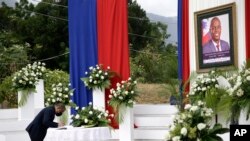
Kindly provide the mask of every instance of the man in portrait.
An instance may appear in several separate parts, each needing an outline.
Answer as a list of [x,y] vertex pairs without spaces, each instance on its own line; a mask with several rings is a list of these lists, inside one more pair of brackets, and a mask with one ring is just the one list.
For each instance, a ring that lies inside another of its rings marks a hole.
[[214,17],[214,19],[213,17],[210,24],[210,28],[209,30],[211,37],[211,39],[205,44],[204,45],[202,51],[203,49],[203,54],[211,53],[214,52],[225,51],[230,50],[230,48],[229,43],[223,40],[221,40],[221,31],[222,27],[221,26],[221,22],[219,18],[218,17]]

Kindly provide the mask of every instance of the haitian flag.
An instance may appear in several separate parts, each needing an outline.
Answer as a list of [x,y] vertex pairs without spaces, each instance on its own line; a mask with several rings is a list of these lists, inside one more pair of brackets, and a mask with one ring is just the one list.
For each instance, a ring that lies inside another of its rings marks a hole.
[[[128,79],[130,75],[129,63],[128,32],[127,7],[127,0],[69,0],[68,3],[69,32],[70,61],[70,75],[71,87],[75,88],[74,95],[72,99],[79,107],[83,107],[87,106],[89,102],[92,102],[92,91],[85,87],[83,82],[79,79],[85,76],[85,71],[87,71],[90,66],[94,66],[97,64],[103,64],[104,67],[110,66],[111,70],[115,72],[121,76],[114,77],[111,81],[112,85],[111,88],[115,88],[117,82]],[[104,94],[107,102],[110,91],[107,88]],[[112,120],[112,125],[115,129],[119,125]],[[112,114],[112,107],[107,108]],[[106,108],[108,106],[106,101]]]
[[202,28],[201,26],[202,30],[202,46],[203,46],[211,39],[210,30],[210,25],[209,27],[210,23],[208,19],[203,19],[202,22]]
[[184,83],[188,81],[190,73],[190,68],[189,43],[189,0],[178,0],[178,78],[181,83],[180,86],[180,91],[182,95],[183,91],[189,91],[189,87],[188,85],[186,90],[182,90],[182,87]]

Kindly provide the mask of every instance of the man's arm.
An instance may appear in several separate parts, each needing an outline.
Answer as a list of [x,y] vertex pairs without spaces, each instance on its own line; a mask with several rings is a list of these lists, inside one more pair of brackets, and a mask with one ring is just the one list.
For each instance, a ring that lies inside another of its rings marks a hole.
[[55,116],[53,111],[49,110],[45,110],[44,113],[43,121],[43,125],[45,125],[47,127],[54,127],[54,128],[58,127],[58,123],[54,122],[53,123],[54,117]]

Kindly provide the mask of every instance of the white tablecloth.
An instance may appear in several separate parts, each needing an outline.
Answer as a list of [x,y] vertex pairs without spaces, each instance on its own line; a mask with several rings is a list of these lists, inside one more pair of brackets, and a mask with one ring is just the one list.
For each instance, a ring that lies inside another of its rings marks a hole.
[[60,130],[57,128],[49,128],[47,132],[47,134],[44,140],[45,141],[101,141],[106,140],[111,138],[111,136],[110,129],[107,127],[96,127],[92,128],[74,127],[67,127],[67,129],[60,129]]

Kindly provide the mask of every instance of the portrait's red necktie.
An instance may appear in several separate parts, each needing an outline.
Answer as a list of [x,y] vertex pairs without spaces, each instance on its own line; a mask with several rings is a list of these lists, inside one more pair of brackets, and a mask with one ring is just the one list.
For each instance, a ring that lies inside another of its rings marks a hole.
[[219,49],[219,44],[216,44],[217,51],[221,51]]

